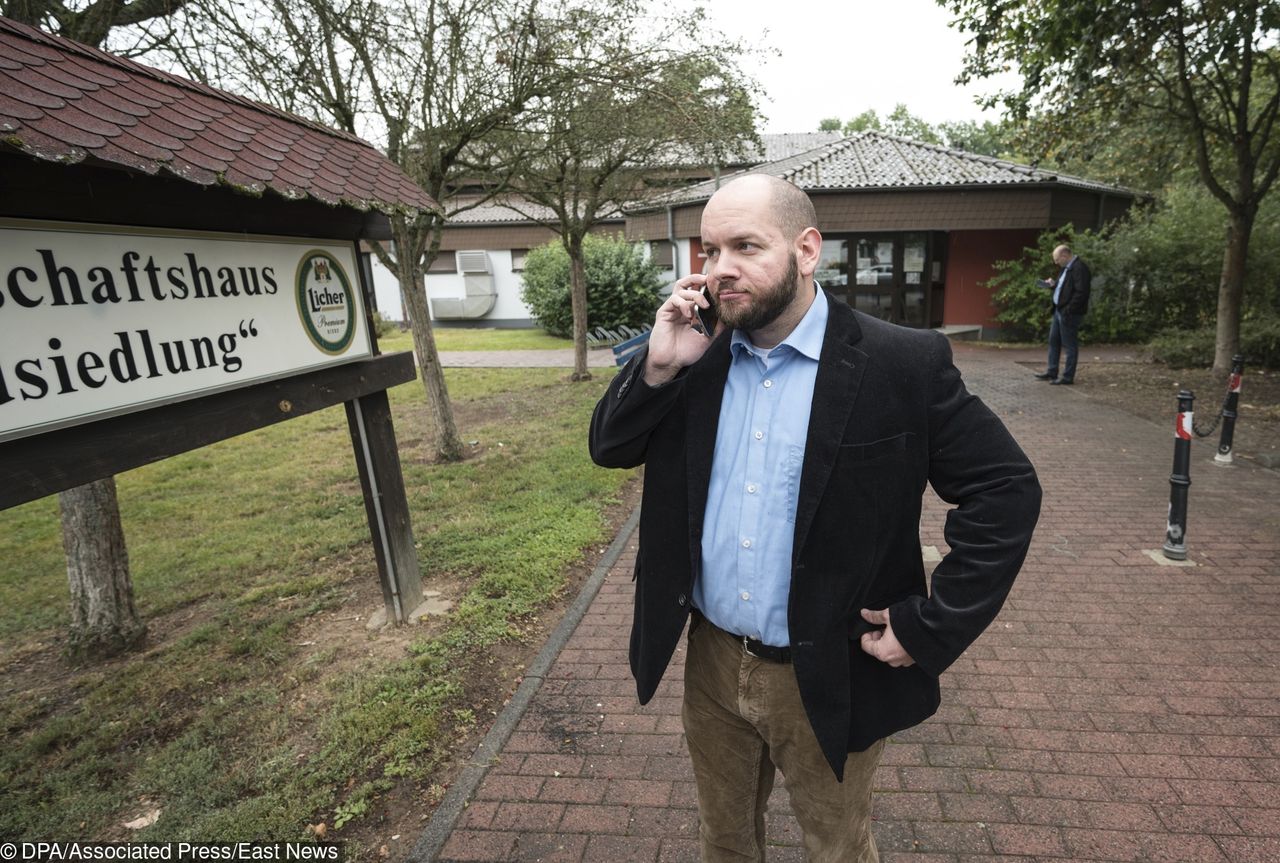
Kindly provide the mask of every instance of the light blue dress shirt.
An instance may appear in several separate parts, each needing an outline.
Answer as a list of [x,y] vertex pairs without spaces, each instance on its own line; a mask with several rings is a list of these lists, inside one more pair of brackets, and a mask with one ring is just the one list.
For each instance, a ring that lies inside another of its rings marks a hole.
[[1067,272],[1078,256],[1074,256],[1064,267],[1059,276],[1052,298],[1052,302],[1056,311],[1058,303],[1059,297],[1066,278]]
[[702,535],[702,568],[693,590],[694,605],[713,623],[724,630],[778,646],[789,645],[787,613],[797,500],[815,380],[829,312],[826,296],[819,288],[812,304],[793,332],[771,351],[757,349],[743,331],[733,331],[730,346],[732,356],[721,407]]

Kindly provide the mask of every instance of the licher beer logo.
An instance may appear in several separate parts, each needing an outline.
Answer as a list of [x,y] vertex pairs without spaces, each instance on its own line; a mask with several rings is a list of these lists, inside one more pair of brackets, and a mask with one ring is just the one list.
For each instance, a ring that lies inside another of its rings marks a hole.
[[351,344],[355,331],[357,312],[355,300],[349,279],[341,264],[332,256],[324,251],[314,250],[303,256],[298,268],[296,280],[296,299],[301,320],[310,339],[320,350],[330,354],[342,354]]

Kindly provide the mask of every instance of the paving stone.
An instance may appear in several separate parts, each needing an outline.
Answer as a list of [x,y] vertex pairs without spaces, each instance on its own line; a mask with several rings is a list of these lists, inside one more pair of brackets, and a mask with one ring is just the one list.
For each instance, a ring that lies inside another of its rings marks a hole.
[[[943,706],[930,721],[893,735],[875,779],[874,830],[884,863],[1047,863],[1051,861],[1164,861],[1168,863],[1280,863],[1280,631],[1280,551],[1276,477],[1245,462],[1233,472],[1205,468],[1206,445],[1195,443],[1188,545],[1194,568],[1162,567],[1144,553],[1163,541],[1171,447],[1167,428],[1088,399],[1087,363],[1073,392],[1034,385],[1028,370],[999,353],[957,344],[955,354],[969,387],[997,410],[1036,464],[1045,490],[1041,522],[1022,572],[997,620],[942,677]],[[635,546],[634,536],[449,836],[439,861],[528,861],[694,863],[698,860],[696,797],[680,717],[683,644],[652,702],[638,706],[626,659]],[[804,860],[800,832],[784,792],[776,791],[767,820],[770,863]],[[920,542],[945,550],[946,505],[926,492]],[[1229,620],[1233,625],[1210,639],[1188,638],[1188,620]],[[499,357],[469,357],[469,363],[503,364]]]

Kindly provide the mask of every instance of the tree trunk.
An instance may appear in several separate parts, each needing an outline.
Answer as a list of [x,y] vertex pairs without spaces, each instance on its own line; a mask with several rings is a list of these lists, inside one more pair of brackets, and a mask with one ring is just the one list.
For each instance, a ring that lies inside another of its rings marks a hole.
[[60,493],[59,497],[71,603],[70,653],[75,657],[104,658],[121,653],[141,643],[146,633],[146,627],[137,614],[129,572],[127,553],[119,514],[114,477],[108,478]]
[[1231,369],[1232,357],[1240,351],[1240,325],[1243,293],[1248,252],[1254,218],[1254,214],[1245,209],[1231,212],[1218,296],[1215,348],[1213,371],[1216,375],[1225,377]]
[[572,238],[565,243],[570,259],[571,299],[573,318],[574,370],[571,381],[584,381],[592,379],[587,364],[587,290],[583,252],[583,247],[581,239]]
[[[408,308],[415,353],[423,381],[431,427],[429,433],[436,459],[440,461],[459,461],[463,455],[463,448],[457,429],[434,337],[425,289],[424,274],[418,262],[403,259],[398,260],[401,292]],[[409,244],[397,242],[398,249],[410,248]]]

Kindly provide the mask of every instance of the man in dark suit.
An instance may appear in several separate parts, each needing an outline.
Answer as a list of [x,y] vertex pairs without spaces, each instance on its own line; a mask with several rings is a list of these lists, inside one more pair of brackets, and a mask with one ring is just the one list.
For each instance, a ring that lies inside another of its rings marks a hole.
[[[996,616],[1023,561],[1039,511],[1040,489],[1033,468],[999,420],[963,386],[944,336],[880,322],[830,298],[813,280],[822,242],[811,201],[798,188],[772,176],[747,175],[722,187],[704,207],[701,235],[709,269],[679,280],[657,314],[647,350],[620,371],[594,412],[589,443],[596,463],[614,468],[646,464],[630,660],[642,704],[652,698],[691,614],[682,714],[698,790],[702,860],[764,861],[764,807],[780,768],[812,862],[877,861],[870,829],[870,792],[884,737],[930,717],[940,704],[939,676]],[[955,507],[947,517],[946,537],[951,549],[926,582],[918,533],[925,483]],[[695,327],[697,311],[714,305],[699,290],[706,284],[721,322],[712,338]]]
[[[1074,383],[1078,353],[1078,330],[1087,309],[1091,286],[1091,273],[1085,262],[1073,254],[1068,245],[1057,246],[1053,253],[1053,261],[1060,269],[1055,279],[1041,281],[1041,285],[1052,290],[1051,307],[1052,317],[1046,371],[1034,375],[1037,379],[1049,381],[1052,385],[1070,385]],[[1065,347],[1065,364],[1059,377],[1059,355]]]

